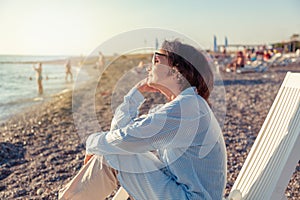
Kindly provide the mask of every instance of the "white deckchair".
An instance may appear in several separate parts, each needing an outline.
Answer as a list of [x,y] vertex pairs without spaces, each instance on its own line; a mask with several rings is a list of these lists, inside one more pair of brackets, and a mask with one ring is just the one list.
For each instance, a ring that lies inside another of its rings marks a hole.
[[[294,73],[288,72],[279,90],[274,102],[246,160],[228,197],[229,200],[269,200],[286,199],[284,193],[287,185],[295,169],[295,167],[300,158],[300,86],[300,73]],[[122,186],[112,200],[126,200],[129,196]]]
[[129,197],[129,195],[123,187],[120,187],[116,194],[114,196],[112,200],[127,200]]
[[300,73],[294,73],[288,72],[281,86],[270,110],[248,156],[233,186],[228,199],[236,200],[240,199],[247,200],[269,200],[286,199],[285,194],[285,190],[298,162],[300,158]]

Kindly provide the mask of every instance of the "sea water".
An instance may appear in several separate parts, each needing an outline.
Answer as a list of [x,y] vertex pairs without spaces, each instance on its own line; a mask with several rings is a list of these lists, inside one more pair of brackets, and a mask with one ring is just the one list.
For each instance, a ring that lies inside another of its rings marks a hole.
[[[55,94],[67,90],[71,90],[74,83],[70,81],[70,76],[68,81],[65,80],[65,68],[63,62],[59,62],[55,64],[46,63],[50,61],[63,60],[67,59],[67,56],[6,56],[0,55],[0,122],[2,122],[13,115],[34,104],[42,102],[51,98]],[[36,73],[33,66],[35,62],[42,62],[43,90],[44,91],[42,95],[38,94],[36,77]],[[76,75],[79,69],[80,68],[72,66],[73,79],[76,80]]]

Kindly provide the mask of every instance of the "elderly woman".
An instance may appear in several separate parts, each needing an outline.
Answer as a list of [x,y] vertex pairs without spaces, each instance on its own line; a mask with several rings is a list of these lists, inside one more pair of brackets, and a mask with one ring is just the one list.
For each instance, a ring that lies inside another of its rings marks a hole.
[[[86,170],[80,178],[80,183],[73,186],[69,184],[68,188],[73,188],[73,193],[62,190],[60,196],[72,199],[103,199],[115,189],[119,182],[134,200],[147,199],[198,199],[222,199],[226,178],[226,150],[221,130],[215,117],[210,108],[208,101],[213,85],[213,74],[204,55],[193,47],[176,41],[165,41],[160,50],[154,53],[152,64],[149,70],[148,78],[140,82],[124,97],[124,101],[117,109],[113,118],[110,131],[91,134],[87,140],[85,165]],[[143,92],[156,92],[160,92],[165,95],[169,102],[157,108],[153,109],[146,115],[138,116],[138,108],[144,102]]]

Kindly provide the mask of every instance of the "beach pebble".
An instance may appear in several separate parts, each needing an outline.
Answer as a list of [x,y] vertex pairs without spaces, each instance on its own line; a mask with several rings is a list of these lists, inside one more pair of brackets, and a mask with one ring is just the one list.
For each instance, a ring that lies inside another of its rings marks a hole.
[[44,193],[44,189],[43,188],[39,188],[36,193],[37,193],[38,196],[42,195]]

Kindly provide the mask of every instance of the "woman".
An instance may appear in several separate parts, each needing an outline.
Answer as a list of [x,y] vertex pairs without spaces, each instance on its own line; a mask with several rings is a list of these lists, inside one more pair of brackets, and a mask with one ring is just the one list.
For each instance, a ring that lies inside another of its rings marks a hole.
[[[226,178],[226,151],[221,130],[208,104],[208,99],[213,86],[213,75],[209,65],[203,54],[193,47],[176,41],[164,41],[161,49],[153,55],[152,66],[149,70],[148,78],[140,82],[124,97],[124,101],[117,109],[113,118],[110,131],[92,134],[87,140],[86,155],[86,172],[80,179],[80,186],[77,185],[76,193],[82,195],[77,199],[103,199],[113,191],[119,182],[135,200],[146,199],[222,199]],[[151,111],[148,115],[138,117],[138,108],[144,102],[143,92],[156,92],[158,91],[165,95],[169,102],[162,106]],[[73,194],[68,196],[71,200]],[[66,189],[60,193],[66,193]]]

